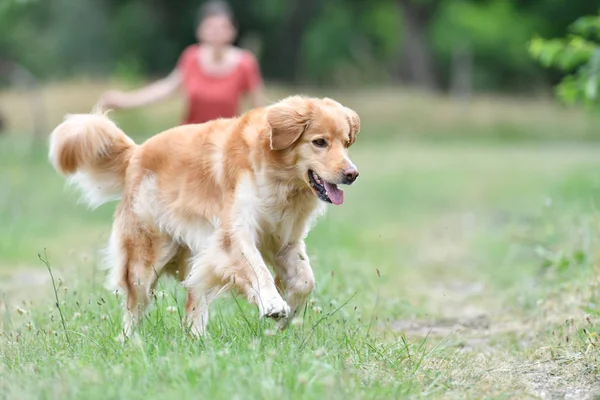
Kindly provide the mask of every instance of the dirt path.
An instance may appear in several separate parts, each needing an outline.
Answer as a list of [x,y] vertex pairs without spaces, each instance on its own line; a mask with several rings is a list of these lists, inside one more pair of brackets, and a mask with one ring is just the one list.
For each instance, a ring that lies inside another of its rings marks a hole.
[[[478,386],[494,388],[499,393],[527,393],[531,398],[554,399],[600,399],[600,376],[596,362],[599,349],[592,347],[587,349],[581,344],[580,335],[584,327],[590,330],[595,322],[582,314],[580,310],[585,298],[583,291],[569,295],[571,305],[566,304],[564,294],[538,300],[538,312],[519,312],[507,293],[493,289],[482,277],[470,256],[476,252],[472,238],[476,236],[473,215],[454,215],[439,219],[436,223],[422,229],[418,235],[415,263],[415,277],[420,277],[421,285],[414,289],[414,293],[424,292],[425,308],[436,312],[431,316],[396,320],[387,324],[386,329],[403,334],[413,342],[425,338],[431,343],[443,343],[466,360],[464,368],[456,372],[458,381],[472,382],[474,378],[479,380]],[[548,332],[548,327],[564,324],[559,331]],[[507,303],[513,307],[506,309]]]

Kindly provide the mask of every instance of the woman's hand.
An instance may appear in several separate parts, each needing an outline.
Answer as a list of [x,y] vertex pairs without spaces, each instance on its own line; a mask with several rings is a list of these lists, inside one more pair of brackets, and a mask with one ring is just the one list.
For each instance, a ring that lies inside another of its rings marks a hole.
[[98,104],[103,110],[112,109],[120,109],[128,107],[127,94],[121,91],[115,90],[110,90],[103,93],[98,103]]

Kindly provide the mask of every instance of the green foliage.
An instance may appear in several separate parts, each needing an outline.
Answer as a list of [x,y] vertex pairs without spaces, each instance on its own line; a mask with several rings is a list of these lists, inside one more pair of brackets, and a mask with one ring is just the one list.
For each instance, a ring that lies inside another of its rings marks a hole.
[[118,9],[114,21],[114,28],[111,32],[111,40],[114,53],[118,55],[113,71],[113,76],[131,83],[141,83],[143,76],[149,72],[142,61],[151,57],[156,53],[156,46],[155,39],[160,36],[160,25],[157,17],[140,1],[136,1],[127,3]]
[[466,47],[473,53],[475,66],[476,85],[480,87],[498,87],[520,83],[530,78],[533,69],[527,54],[524,43],[530,38],[539,22],[537,17],[520,12],[515,3],[503,0],[495,0],[483,2],[476,2],[468,0],[454,0],[442,4],[433,22],[431,32],[433,45],[438,56],[444,63],[449,64],[454,51],[459,47]]
[[544,39],[536,36],[529,44],[529,53],[544,66],[556,68],[567,73],[556,87],[557,96],[564,102],[568,104],[580,103],[586,106],[597,105],[600,100],[598,93],[600,82],[600,16],[585,16],[578,19],[569,27],[569,33],[565,38],[557,39]]
[[131,85],[142,85],[144,81],[142,70],[139,59],[132,56],[125,56],[124,58],[117,62],[113,71],[112,76],[118,80]]
[[[194,42],[195,14],[202,0],[155,0],[0,0],[0,55],[25,66],[41,79],[87,74],[124,76],[130,81],[169,73],[183,49]],[[250,32],[262,39],[260,59],[265,78],[292,80],[300,75],[305,83],[334,83],[342,86],[373,81],[387,81],[407,64],[403,46],[404,22],[399,0],[309,0],[316,14],[305,13],[301,0],[261,1],[230,0],[238,21],[241,39]],[[465,45],[472,49],[476,86],[481,89],[530,88],[540,74],[526,50],[526,41],[535,34],[554,35],[566,28],[565,18],[594,11],[590,0],[572,0],[568,2],[540,0],[518,1],[494,0],[416,0],[410,3],[423,11],[415,13],[413,23],[419,25],[436,65],[432,68],[441,80],[449,78],[453,51]],[[594,17],[579,20],[575,27],[580,36],[590,40],[598,35]],[[573,87],[583,86],[581,82],[568,78],[561,87],[564,97],[573,99],[578,96]],[[309,23],[290,24],[301,16]],[[547,77],[554,78],[551,72],[542,71]],[[294,60],[294,64],[285,63],[286,59]]]
[[[304,72],[308,75],[324,81],[332,77],[337,72],[338,68],[349,62],[351,58],[351,45],[353,33],[354,19],[350,10],[346,9],[340,9],[331,4],[312,25],[306,34],[303,44],[302,54],[304,55]],[[322,39],[327,37],[327,41]]]
[[381,61],[389,60],[395,56],[401,43],[402,35],[402,26],[398,22],[400,18],[400,11],[396,5],[392,2],[373,2],[371,6],[364,12],[360,12],[358,19],[360,29],[368,38],[373,47],[374,56]]
[[335,0],[327,3],[321,12],[304,33],[301,50],[302,58],[302,75],[305,80],[322,84],[336,83],[342,86],[348,82],[365,81],[373,79],[382,79],[381,67],[389,63],[397,53],[401,37],[401,27],[398,23],[399,11],[395,3],[387,1],[374,1],[367,6],[359,3],[355,4],[345,1]]

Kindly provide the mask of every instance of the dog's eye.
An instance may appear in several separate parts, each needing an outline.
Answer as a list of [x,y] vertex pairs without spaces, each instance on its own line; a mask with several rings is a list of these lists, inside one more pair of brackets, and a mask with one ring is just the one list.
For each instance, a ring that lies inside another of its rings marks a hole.
[[312,141],[313,145],[316,145],[314,146],[322,148],[327,146],[327,142],[323,139],[317,139]]

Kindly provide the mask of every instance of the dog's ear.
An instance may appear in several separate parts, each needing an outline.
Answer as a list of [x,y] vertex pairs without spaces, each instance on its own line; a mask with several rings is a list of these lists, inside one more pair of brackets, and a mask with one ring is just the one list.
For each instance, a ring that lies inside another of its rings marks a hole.
[[360,119],[357,113],[353,110],[347,107],[344,107],[347,117],[350,128],[349,139],[349,144],[352,145],[356,140],[357,135],[360,130]]
[[307,128],[313,116],[313,105],[310,100],[299,96],[292,96],[270,107],[267,114],[267,120],[270,127],[270,146],[272,150],[282,150],[288,148],[299,139],[302,134]]
[[360,130],[360,119],[357,113],[353,110],[330,98],[325,97],[323,100],[327,104],[342,108],[346,116],[347,121],[349,125],[349,145],[353,144],[356,140],[356,136]]

